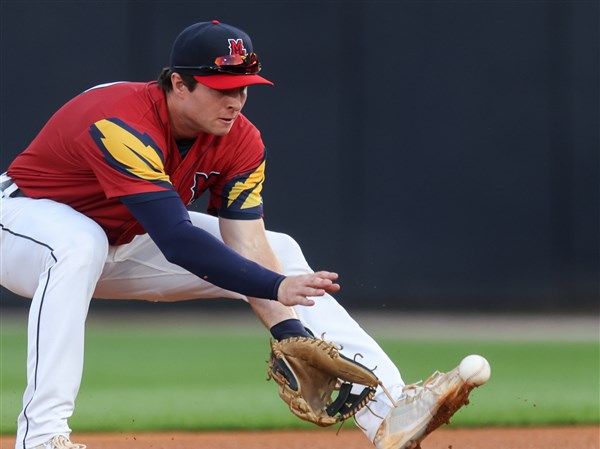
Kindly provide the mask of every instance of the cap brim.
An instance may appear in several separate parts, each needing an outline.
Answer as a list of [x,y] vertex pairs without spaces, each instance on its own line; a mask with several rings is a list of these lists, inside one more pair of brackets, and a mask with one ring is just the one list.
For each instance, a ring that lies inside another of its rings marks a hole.
[[233,89],[250,85],[261,84],[274,85],[274,83],[256,74],[248,75],[218,74],[219,75],[198,76],[194,76],[195,80],[204,85],[212,89],[223,90]]

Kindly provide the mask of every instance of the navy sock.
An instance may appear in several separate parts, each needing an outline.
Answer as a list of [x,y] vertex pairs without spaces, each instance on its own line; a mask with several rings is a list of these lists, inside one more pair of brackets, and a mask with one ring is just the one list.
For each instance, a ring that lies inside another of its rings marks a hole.
[[281,322],[277,324],[270,328],[270,331],[272,335],[276,340],[280,341],[287,338],[294,337],[304,337],[313,338],[312,336],[298,319],[289,319]]

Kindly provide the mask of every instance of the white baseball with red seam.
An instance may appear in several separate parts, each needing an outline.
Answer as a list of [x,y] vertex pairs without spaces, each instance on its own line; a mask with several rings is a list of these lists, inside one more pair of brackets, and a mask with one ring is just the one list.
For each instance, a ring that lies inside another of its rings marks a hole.
[[491,375],[491,368],[487,360],[483,356],[473,354],[466,357],[462,360],[459,366],[459,375],[468,385],[478,386],[482,385],[488,381]]

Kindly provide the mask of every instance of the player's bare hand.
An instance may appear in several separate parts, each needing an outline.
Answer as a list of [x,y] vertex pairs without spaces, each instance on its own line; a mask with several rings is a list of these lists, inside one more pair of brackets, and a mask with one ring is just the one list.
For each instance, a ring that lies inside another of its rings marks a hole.
[[322,296],[326,293],[334,293],[340,290],[340,285],[334,282],[338,279],[338,274],[333,272],[321,271],[311,274],[303,275],[289,276],[281,282],[278,292],[278,301],[287,306],[301,305],[308,306],[314,305],[315,301],[308,298]]

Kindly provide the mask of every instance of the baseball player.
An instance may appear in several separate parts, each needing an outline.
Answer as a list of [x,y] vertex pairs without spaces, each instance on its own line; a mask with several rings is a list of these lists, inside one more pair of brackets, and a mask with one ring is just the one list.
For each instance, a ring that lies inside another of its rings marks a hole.
[[[28,326],[27,384],[18,421],[16,449],[80,449],[86,446],[71,442],[69,424],[83,373],[84,326],[91,298],[175,301],[202,298],[235,298],[247,301],[276,341],[325,335],[351,357],[361,354],[363,364],[374,369],[380,386],[349,413],[379,449],[413,447],[435,427],[434,420],[447,420],[467,397],[455,398],[462,384],[455,369],[419,386],[406,387],[397,368],[380,348],[330,295],[338,291],[337,273],[311,270],[298,245],[290,236],[264,230],[262,192],[267,157],[259,131],[241,112],[247,99],[249,85],[273,83],[259,75],[261,64],[248,35],[240,29],[216,21],[196,23],[183,30],[172,45],[169,63],[156,82],[122,82],[100,85],[83,92],[61,107],[0,178],[1,203],[1,284],[18,295],[31,298]],[[207,214],[190,212],[185,208],[206,192],[210,197]]]

